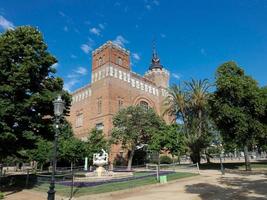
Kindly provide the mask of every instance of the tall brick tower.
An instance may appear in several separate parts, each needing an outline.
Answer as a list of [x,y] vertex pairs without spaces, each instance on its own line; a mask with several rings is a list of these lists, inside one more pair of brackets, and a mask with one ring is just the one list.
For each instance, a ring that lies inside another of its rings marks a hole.
[[124,69],[129,70],[130,70],[130,66],[129,51],[117,45],[114,45],[110,40],[103,45],[94,51],[93,50],[92,71],[94,71],[98,69],[107,64],[113,64]]

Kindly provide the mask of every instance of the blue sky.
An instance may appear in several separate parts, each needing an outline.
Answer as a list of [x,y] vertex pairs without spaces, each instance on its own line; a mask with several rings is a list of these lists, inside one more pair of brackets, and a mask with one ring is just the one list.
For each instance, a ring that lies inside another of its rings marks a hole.
[[267,0],[176,0],[126,0],[122,1],[94,0],[15,0],[0,0],[0,32],[16,26],[27,25],[37,26],[42,33],[49,47],[49,51],[58,58],[57,74],[65,80],[65,88],[72,91],[91,81],[91,51],[108,40],[116,41],[131,51],[132,70],[143,75],[150,65],[152,40],[156,38],[158,52],[162,63],[171,73],[171,83],[176,83],[193,78],[208,78],[213,81],[216,68],[225,61],[234,60],[245,69],[246,73],[253,76],[262,86],[267,84]]

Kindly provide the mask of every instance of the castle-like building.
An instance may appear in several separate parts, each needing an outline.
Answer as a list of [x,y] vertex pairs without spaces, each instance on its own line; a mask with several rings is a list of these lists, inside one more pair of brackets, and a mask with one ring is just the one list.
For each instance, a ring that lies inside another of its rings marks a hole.
[[[72,93],[72,104],[70,110],[70,116],[67,118],[72,125],[75,136],[82,139],[86,139],[91,129],[95,128],[103,130],[103,133],[108,137],[111,133],[113,116],[117,113],[119,109],[132,105],[141,105],[153,108],[160,116],[163,112],[162,105],[167,93],[166,89],[169,85],[169,72],[160,64],[160,60],[154,47],[153,51],[152,60],[148,70],[143,76],[131,71],[130,60],[130,52],[127,50],[110,41],[109,41],[92,52],[92,72],[91,83],[79,89]],[[111,153],[116,154],[119,150],[118,148],[114,147]],[[171,119],[166,116],[164,118],[168,123]],[[111,157],[115,157],[115,155],[111,155]]]

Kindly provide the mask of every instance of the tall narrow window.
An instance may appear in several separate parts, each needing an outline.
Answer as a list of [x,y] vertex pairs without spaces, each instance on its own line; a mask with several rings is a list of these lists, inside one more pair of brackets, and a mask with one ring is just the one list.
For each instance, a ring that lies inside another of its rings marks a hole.
[[118,60],[118,64],[121,65],[122,65],[122,60],[119,56]]
[[99,60],[98,66],[102,65],[103,61],[102,57],[100,57]]
[[77,112],[76,119],[76,127],[80,127],[83,126],[83,114],[79,112],[78,114]]
[[97,106],[98,114],[102,113],[102,98],[100,98],[102,97],[98,98],[97,102]]
[[122,61],[121,57],[117,57],[116,60],[116,64],[121,65],[122,65]]
[[123,107],[123,99],[120,99],[119,97],[118,102],[118,110],[122,109]]
[[140,106],[145,107],[143,108],[148,109],[149,107],[148,103],[145,101],[140,101]]

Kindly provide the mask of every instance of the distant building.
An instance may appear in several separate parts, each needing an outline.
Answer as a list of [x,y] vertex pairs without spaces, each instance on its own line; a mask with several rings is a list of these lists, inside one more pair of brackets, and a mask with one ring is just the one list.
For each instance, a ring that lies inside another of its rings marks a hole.
[[[92,52],[92,72],[91,83],[79,89],[72,93],[72,103],[68,119],[72,125],[75,136],[82,139],[86,139],[90,130],[93,128],[101,129],[107,137],[111,134],[112,124],[112,117],[116,114],[119,109],[132,105],[141,105],[153,108],[160,116],[163,112],[162,107],[162,103],[167,94],[166,89],[169,85],[169,72],[160,64],[160,60],[154,47],[153,51],[152,60],[148,70],[144,76],[142,76],[131,71],[130,62],[130,53],[131,52],[109,41]],[[110,157],[114,158],[119,151],[119,146],[114,146],[110,153]],[[165,115],[165,119],[168,123],[171,119]]]

